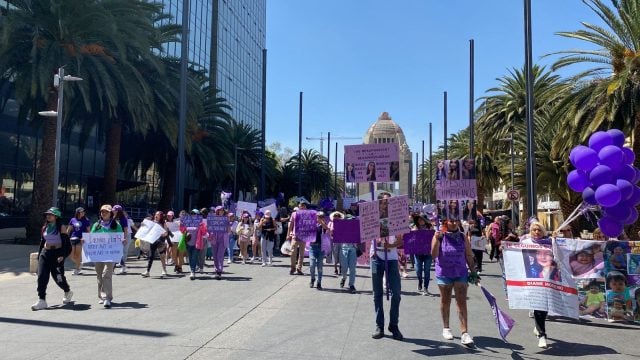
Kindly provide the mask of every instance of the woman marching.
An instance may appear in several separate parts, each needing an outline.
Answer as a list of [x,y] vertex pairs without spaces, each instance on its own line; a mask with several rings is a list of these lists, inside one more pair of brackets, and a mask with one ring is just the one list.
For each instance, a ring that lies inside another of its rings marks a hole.
[[122,206],[120,205],[114,205],[113,208],[114,219],[121,225],[124,232],[123,256],[119,264],[121,267],[119,274],[127,274],[126,261],[128,254],[128,249],[131,242],[131,220],[127,216]]
[[[310,287],[313,288],[315,284],[317,290],[322,290],[322,286],[321,284],[322,280],[324,256],[323,241],[329,241],[325,236],[329,231],[329,228],[325,222],[324,215],[321,211],[317,211],[317,217],[316,237],[315,241],[310,243],[309,255],[310,261],[310,274],[311,276]],[[315,283],[316,268],[318,274],[317,283]]]
[[64,264],[65,258],[71,253],[71,245],[68,234],[62,234],[61,227],[62,227],[60,210],[56,207],[52,207],[44,213],[46,219],[41,231],[41,239],[38,258],[37,283],[37,291],[39,300],[30,307],[33,311],[45,309],[48,307],[46,300],[46,291],[50,276],[57,284],[64,292],[63,304],[67,304],[71,302],[73,294],[67,281],[64,275]]
[[440,307],[443,324],[443,336],[447,341],[454,338],[449,325],[452,290],[455,290],[455,295],[460,323],[462,345],[471,346],[474,342],[468,332],[467,309],[467,294],[468,282],[477,284],[478,277],[475,271],[474,257],[469,239],[465,237],[457,221],[446,221],[446,232],[436,232],[432,242],[432,256],[436,261],[435,265],[437,282],[439,287],[441,303]]
[[89,232],[91,224],[85,215],[85,208],[80,207],[75,210],[75,216],[70,221],[67,231],[70,236],[72,251],[70,256],[75,265],[72,275],[77,275],[81,274],[82,254],[82,234]]
[[162,211],[157,211],[154,215],[154,222],[160,226],[165,230],[163,234],[150,245],[150,252],[146,271],[141,274],[142,277],[150,277],[150,272],[156,253],[159,253],[162,269],[161,278],[167,276],[166,267],[166,259],[167,247],[171,248],[172,245],[170,239],[166,224],[165,216]]
[[[177,244],[180,239],[178,238],[176,243],[171,246],[170,251],[170,257],[173,261],[174,267],[174,273],[180,274],[183,270],[182,267],[184,264],[184,259],[185,253],[179,250]],[[167,229],[175,234],[174,239],[178,236],[178,232],[180,231],[180,222],[175,217],[174,211],[168,211],[166,217]],[[172,231],[172,229],[176,230],[178,231]]]
[[[338,259],[333,260],[340,263],[341,276],[340,285],[340,289],[344,288],[347,277],[347,270],[349,274],[349,282],[348,284],[350,293],[354,294],[356,293],[355,282],[356,277],[357,245],[350,243],[343,243],[341,244],[333,244],[333,246],[339,246],[340,250],[338,254]],[[340,220],[344,218],[344,216],[340,211],[336,211],[330,214],[330,223],[328,224],[330,231],[332,242],[333,240],[334,220]]]
[[[227,225],[225,233],[209,233],[209,242],[211,246],[212,255],[214,262],[216,274],[215,279],[217,280],[221,280],[223,271],[224,263],[224,255],[226,250],[229,245],[229,225]],[[216,216],[225,216],[225,209],[221,206],[217,206],[214,210]]]
[[249,262],[253,262],[254,260],[261,261],[261,251],[262,231],[261,226],[263,214],[262,212],[258,211],[256,214],[254,221],[254,231],[252,239],[252,256]]
[[238,239],[242,261],[242,264],[246,264],[248,257],[248,246],[251,241],[251,237],[254,231],[253,224],[250,217],[249,213],[244,212],[241,216],[241,219],[237,226],[236,231],[238,235]]
[[[419,255],[414,255],[414,259],[416,266],[416,273],[418,281],[417,289],[418,293],[422,293],[424,295],[430,295],[428,288],[430,280],[430,271],[432,260],[431,254],[423,254]],[[423,216],[417,215],[413,217],[413,225],[411,229],[413,231],[424,230],[428,230],[432,228],[431,223]]]
[[[113,298],[112,279],[114,264],[113,262],[96,262],[94,265],[97,277],[99,303],[104,305],[105,308],[111,308],[111,302]],[[100,209],[100,219],[95,223],[93,225],[90,232],[93,233],[123,233],[123,230],[121,226],[112,216],[112,209],[111,205],[104,204]],[[123,237],[123,244],[125,240]]]
[[266,210],[263,218],[260,223],[260,227],[262,231],[261,245],[262,251],[262,266],[272,266],[273,254],[273,250],[275,238],[275,232],[276,226],[274,218],[271,215],[271,210]]
[[[206,220],[203,219],[196,227],[187,227],[185,219],[187,215],[181,213],[180,222],[180,230],[186,233],[187,241],[187,251],[189,260],[190,272],[190,280],[195,280],[197,268],[201,253],[205,251],[204,242],[207,233]],[[199,215],[200,213],[198,209],[191,210],[191,215]]]

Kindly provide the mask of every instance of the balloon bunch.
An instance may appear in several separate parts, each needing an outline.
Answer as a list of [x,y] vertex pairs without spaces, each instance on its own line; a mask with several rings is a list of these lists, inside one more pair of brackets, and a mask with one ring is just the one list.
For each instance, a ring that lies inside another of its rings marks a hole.
[[607,131],[599,131],[591,135],[588,142],[589,146],[578,145],[570,153],[569,160],[577,168],[569,173],[567,179],[568,186],[574,191],[582,193],[582,197],[585,202],[592,205],[599,205],[603,215],[597,223],[604,234],[610,237],[618,237],[623,231],[623,226],[634,223],[638,218],[638,212],[636,206],[640,204],[640,188],[636,185],[640,180],[640,170],[634,167],[635,154],[631,149],[623,146],[625,139],[623,132],[617,129],[611,129]]

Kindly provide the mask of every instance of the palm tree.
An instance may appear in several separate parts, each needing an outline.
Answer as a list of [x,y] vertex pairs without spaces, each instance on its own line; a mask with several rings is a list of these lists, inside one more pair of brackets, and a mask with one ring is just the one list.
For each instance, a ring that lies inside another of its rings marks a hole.
[[[13,80],[16,87],[16,99],[20,107],[19,122],[31,117],[35,125],[42,128],[43,134],[41,155],[37,162],[37,169],[32,201],[30,222],[27,228],[27,236],[32,239],[37,237],[42,212],[53,203],[50,189],[55,161],[55,119],[34,117],[39,110],[56,108],[57,92],[52,83],[52,77],[58,67],[65,65],[68,73],[82,77],[85,81],[66,87],[68,93],[67,102],[72,98],[74,107],[81,107],[88,113],[113,115],[125,113],[126,106],[141,105],[140,86],[131,85],[141,79],[132,77],[127,56],[132,55],[137,43],[150,52],[149,42],[144,40],[145,31],[141,27],[147,14],[160,11],[158,6],[139,0],[71,0],[55,3],[47,0],[13,1],[13,6],[0,25],[1,36],[0,47],[0,77]],[[70,117],[67,112],[64,122]]]
[[[285,191],[285,198],[289,198],[293,195],[298,196],[304,196],[311,201],[315,202],[323,198],[328,184],[329,186],[329,193],[334,193],[342,189],[335,189],[333,173],[332,168],[327,166],[327,158],[315,150],[309,149],[303,149],[300,162],[298,154],[294,154],[285,164],[282,170],[282,176],[280,183],[283,189],[288,189],[289,191]],[[292,194],[298,186],[298,170],[302,170],[302,194]]]
[[[579,135],[578,139],[583,143],[593,131],[614,128],[621,129],[627,136],[631,136],[633,153],[640,154],[640,79],[640,31],[638,27],[640,23],[640,2],[636,0],[612,0],[610,8],[600,0],[582,0],[604,22],[605,27],[583,22],[584,30],[557,32],[561,36],[582,41],[597,47],[593,50],[584,50],[576,49],[557,52],[563,56],[553,65],[555,69],[577,64],[591,64],[595,66],[574,76],[578,82],[576,90],[567,102],[564,113],[569,123],[568,128],[576,130]],[[637,156],[634,165],[640,168],[640,156]],[[635,235],[640,224],[636,223],[631,233]]]

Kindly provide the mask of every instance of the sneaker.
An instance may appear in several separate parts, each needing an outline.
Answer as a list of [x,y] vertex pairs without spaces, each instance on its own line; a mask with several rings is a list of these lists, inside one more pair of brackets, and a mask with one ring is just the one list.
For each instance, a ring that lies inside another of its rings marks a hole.
[[290,270],[289,274],[292,275],[296,274],[295,273],[295,271],[294,270]]
[[111,308],[112,304],[111,306],[111,301],[106,299],[104,300],[104,304],[103,306],[108,309]]
[[443,328],[442,335],[444,339],[449,340],[453,340],[454,338],[450,328]]
[[67,304],[71,302],[72,301],[73,293],[72,291],[67,291],[69,292],[65,292],[64,294],[63,301],[62,299],[63,304]]
[[376,327],[376,328],[373,334],[372,333],[372,338],[375,339],[379,339],[384,337],[384,332],[382,328],[380,327]]
[[254,261],[254,257],[252,257],[248,259],[248,262],[251,263]]
[[534,312],[533,310],[529,310],[528,315],[529,318],[534,318]]
[[354,294],[356,293],[356,289],[355,286],[350,286],[349,289],[350,293]]
[[534,335],[538,337],[540,336],[540,335],[536,327],[534,325],[533,331]]
[[262,267],[266,267],[267,265],[264,261],[261,266]]
[[192,271],[190,274],[190,280],[195,280],[196,276],[195,278],[195,273]]
[[79,275],[79,271],[78,269],[74,269],[72,273],[73,276]]
[[543,336],[538,339],[538,347],[541,348],[547,348],[548,346],[547,342],[546,337]]
[[98,303],[101,304],[105,303],[104,302],[104,299],[100,298]]
[[45,309],[48,307],[46,300],[42,299],[39,299],[36,303],[31,306],[31,309],[34,311]]
[[391,324],[388,328],[388,329],[392,334],[393,339],[400,341],[401,341],[404,339],[402,334],[399,329],[397,325],[395,326],[391,326]]
[[217,273],[215,276],[216,281],[217,280],[221,280],[222,278],[221,273]]
[[466,346],[469,346],[474,344],[474,342],[472,338],[469,334],[465,332],[465,333],[462,334],[461,339],[461,343]]
[[322,290],[323,289],[320,282],[318,282],[316,286],[317,291],[318,290]]
[[408,274],[405,270],[403,273],[402,271],[402,276],[403,278],[407,278],[408,276]]
[[149,277],[150,275],[148,271],[143,271],[145,272],[141,273],[141,276],[144,277]]
[[422,285],[419,284],[417,287],[417,291],[418,293],[422,293],[423,292],[423,288]]
[[231,262],[233,261],[229,260],[227,261],[227,265],[229,265],[233,263]]
[[122,266],[120,273],[121,274],[125,274],[127,273],[127,269],[126,265],[124,266]]
[[297,270],[296,273],[298,275],[304,275],[304,274],[301,270]]
[[167,274],[166,270],[163,270],[161,274],[161,277],[166,277],[167,275]]
[[246,265],[246,261],[244,258],[242,261],[243,266],[245,263]]
[[344,278],[340,280],[340,288],[343,288],[345,285],[346,278],[345,280]]

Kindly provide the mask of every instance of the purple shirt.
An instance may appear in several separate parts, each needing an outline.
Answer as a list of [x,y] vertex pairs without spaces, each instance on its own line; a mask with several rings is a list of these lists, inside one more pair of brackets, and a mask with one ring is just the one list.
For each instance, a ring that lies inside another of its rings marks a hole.
[[440,243],[440,251],[435,264],[436,276],[451,278],[456,278],[468,275],[466,260],[465,243],[465,238],[463,233],[459,231],[456,232],[445,232]]
[[74,217],[75,218],[72,218],[69,224],[72,228],[71,236],[70,234],[71,239],[78,239],[82,238],[82,233],[87,231],[87,230],[91,225],[89,221],[86,217],[81,218],[83,219],[78,219]]

